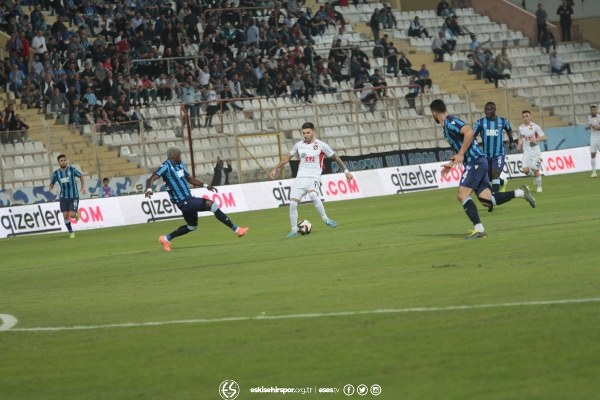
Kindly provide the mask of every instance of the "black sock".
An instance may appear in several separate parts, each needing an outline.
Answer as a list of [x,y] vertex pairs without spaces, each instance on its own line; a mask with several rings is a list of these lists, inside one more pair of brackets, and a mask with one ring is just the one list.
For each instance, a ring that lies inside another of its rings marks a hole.
[[224,213],[219,209],[218,209],[214,211],[214,214],[217,219],[230,228],[233,229],[234,224],[232,222],[226,214]]
[[477,208],[475,204],[470,197],[463,204],[463,208],[468,217],[474,225],[479,224],[481,223],[477,209]]
[[174,231],[169,234],[170,240],[176,237],[184,235],[190,232],[191,232],[187,225],[182,225],[184,226],[181,226]]
[[509,192],[500,192],[494,193],[494,196],[496,205],[500,205],[507,202],[515,198],[514,190]]
[[69,233],[73,233],[72,225],[71,224],[70,220],[65,220],[65,225],[67,228],[69,232]]

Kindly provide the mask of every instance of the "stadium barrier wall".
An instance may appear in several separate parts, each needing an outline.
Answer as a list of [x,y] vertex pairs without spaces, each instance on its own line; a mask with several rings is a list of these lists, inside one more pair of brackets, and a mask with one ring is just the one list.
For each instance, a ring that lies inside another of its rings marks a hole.
[[[347,182],[343,174],[322,175],[321,196],[326,202],[388,195],[402,194],[409,192],[457,187],[462,172],[460,168],[454,168],[446,178],[439,175],[444,161],[425,164],[394,167],[353,172],[355,180]],[[181,218],[181,213],[170,201],[167,192],[157,192],[150,200],[141,195],[135,195],[106,198],[86,199],[79,201],[80,221],[71,221],[77,231],[153,222],[170,219]],[[216,193],[201,188],[192,190],[193,195],[201,197],[205,196],[216,202],[226,213],[233,213],[289,206],[291,185],[294,179],[281,180],[224,186]],[[29,234],[61,232],[66,231],[58,202],[49,202],[23,206],[0,208],[0,238]],[[581,172],[590,170],[590,155],[588,147],[542,152],[544,175],[554,175]],[[522,154],[507,155],[507,162],[504,174],[509,177],[524,177],[520,171]],[[213,215],[209,212],[202,212],[200,216]]]

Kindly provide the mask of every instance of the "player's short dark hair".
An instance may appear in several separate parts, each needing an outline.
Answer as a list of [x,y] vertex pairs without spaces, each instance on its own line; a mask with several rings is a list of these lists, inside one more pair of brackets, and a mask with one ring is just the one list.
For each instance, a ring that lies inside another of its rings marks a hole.
[[65,158],[66,160],[66,155],[63,154],[60,154],[57,156],[57,160],[58,162],[61,158]]
[[489,106],[494,108],[494,109],[496,108],[496,104],[495,103],[490,101],[491,102],[489,102],[485,104],[485,108],[487,108]]
[[529,110],[523,110],[522,113],[522,115],[526,113],[532,114],[531,113]]
[[430,105],[430,107],[431,111],[438,112],[446,112],[447,110],[445,103],[441,99],[437,99],[433,101],[432,101]]
[[314,124],[311,122],[305,122],[302,126],[301,130],[302,129],[310,129],[314,130],[315,128]]

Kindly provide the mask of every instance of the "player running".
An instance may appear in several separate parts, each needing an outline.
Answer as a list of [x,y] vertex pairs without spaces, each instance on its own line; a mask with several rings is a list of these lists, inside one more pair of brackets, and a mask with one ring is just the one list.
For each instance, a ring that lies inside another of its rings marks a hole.
[[523,152],[522,171],[525,175],[531,176],[535,176],[534,180],[538,193],[542,192],[542,184],[541,169],[542,161],[539,143],[546,140],[546,137],[540,126],[532,122],[530,111],[524,110],[522,113],[523,124],[519,128],[519,135],[517,149]]
[[69,238],[74,239],[75,235],[71,223],[70,219],[79,220],[78,208],[79,198],[79,189],[77,185],[76,178],[80,178],[81,193],[85,195],[86,191],[84,184],[84,178],[81,172],[77,169],[67,164],[67,160],[65,154],[60,154],[57,158],[60,167],[54,171],[51,176],[51,182],[49,188],[52,192],[55,183],[59,183],[61,188],[60,195],[60,210],[63,214],[65,225],[70,233]]
[[508,120],[502,117],[496,115],[496,104],[493,102],[489,102],[484,106],[485,117],[476,121],[474,129],[475,136],[479,135],[482,139],[483,149],[488,161],[488,175],[492,185],[491,189],[492,193],[500,192],[500,188],[505,186],[505,181],[499,177],[504,169],[506,153],[503,138],[503,131],[506,131],[510,147],[514,146],[514,140],[512,134],[512,129]]
[[449,115],[445,103],[440,99],[436,99],[429,105],[435,122],[443,126],[443,136],[456,152],[449,163],[442,165],[442,176],[446,176],[455,165],[464,164],[464,170],[460,180],[457,197],[469,219],[473,224],[473,230],[469,236],[464,238],[468,240],[488,237],[487,233],[480,219],[477,208],[470,196],[474,191],[481,204],[489,208],[505,203],[515,198],[524,198],[533,208],[537,205],[526,184],[511,192],[502,192],[492,193],[489,187],[488,164],[485,155],[474,139],[474,132],[472,128],[459,118]]

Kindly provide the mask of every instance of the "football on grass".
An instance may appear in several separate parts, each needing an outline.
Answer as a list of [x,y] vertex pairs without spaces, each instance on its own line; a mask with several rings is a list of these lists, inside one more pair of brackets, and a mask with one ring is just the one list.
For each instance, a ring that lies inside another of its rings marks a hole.
[[307,220],[302,220],[298,225],[298,232],[302,235],[307,235],[311,233],[312,227],[311,223]]

